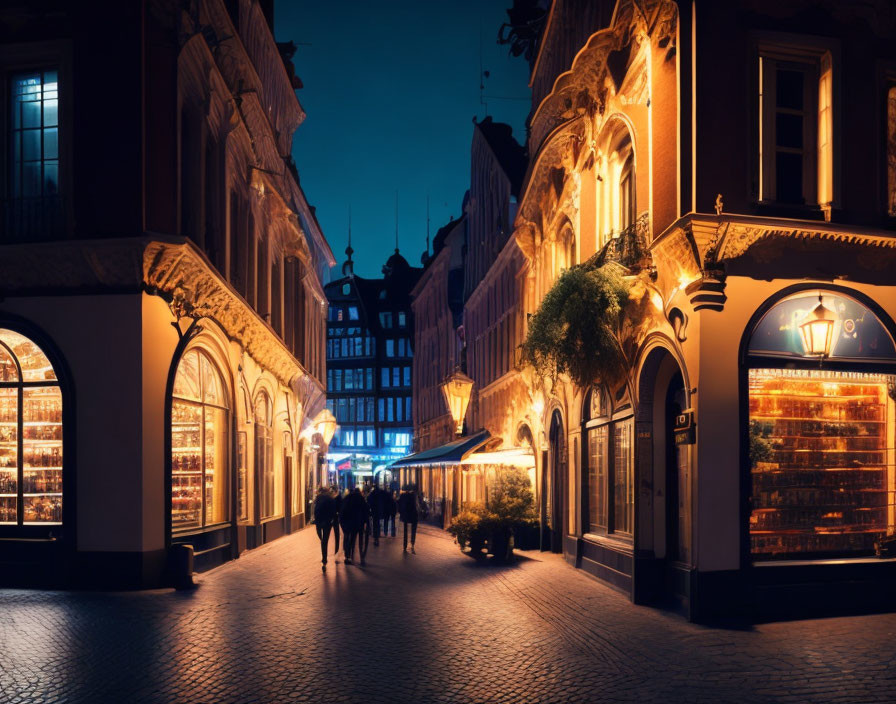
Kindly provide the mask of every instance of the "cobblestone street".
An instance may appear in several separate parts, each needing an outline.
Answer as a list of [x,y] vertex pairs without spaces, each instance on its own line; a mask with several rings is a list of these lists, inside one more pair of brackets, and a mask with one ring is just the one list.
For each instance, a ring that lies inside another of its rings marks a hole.
[[765,624],[739,631],[688,624],[679,616],[631,604],[622,596],[566,565],[559,556],[532,552],[511,567],[479,566],[461,555],[446,533],[421,527],[416,555],[402,555],[400,537],[371,547],[366,568],[332,563],[322,576],[313,529],[282,539],[201,576],[194,592],[90,593],[0,591],[0,700],[7,704],[22,702],[580,702],[626,701],[750,702],[783,701],[893,702],[896,697],[896,614]]

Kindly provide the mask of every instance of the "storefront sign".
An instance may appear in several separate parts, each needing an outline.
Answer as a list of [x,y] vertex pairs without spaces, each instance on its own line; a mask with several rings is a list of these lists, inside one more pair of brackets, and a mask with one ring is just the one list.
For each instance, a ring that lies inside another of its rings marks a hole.
[[686,411],[676,416],[674,430],[675,446],[695,444],[696,440],[696,436],[695,425],[693,417],[693,411]]

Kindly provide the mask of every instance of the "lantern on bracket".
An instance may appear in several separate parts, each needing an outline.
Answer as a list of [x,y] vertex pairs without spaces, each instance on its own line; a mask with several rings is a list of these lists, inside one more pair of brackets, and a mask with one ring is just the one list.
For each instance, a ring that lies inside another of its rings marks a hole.
[[836,319],[835,313],[824,306],[821,293],[819,296],[819,303],[806,317],[799,325],[805,354],[809,356],[817,356],[821,358],[829,357],[832,350],[833,336]]
[[450,413],[455,424],[455,434],[460,436],[463,432],[463,426],[465,414],[468,407],[474,382],[472,379],[458,369],[451,374],[442,382],[441,387]]

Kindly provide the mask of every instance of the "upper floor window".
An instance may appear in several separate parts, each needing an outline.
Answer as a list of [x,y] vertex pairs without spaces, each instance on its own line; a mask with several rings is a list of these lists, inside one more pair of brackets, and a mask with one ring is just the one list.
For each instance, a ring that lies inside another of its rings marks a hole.
[[58,70],[31,71],[12,75],[10,85],[10,128],[9,193],[10,200],[7,225],[13,238],[25,238],[53,233],[61,224],[59,143]]
[[380,312],[380,322],[383,328],[390,329],[392,328],[392,312]]
[[402,328],[406,327],[406,314],[403,312],[399,312],[398,315],[398,327]]
[[833,196],[833,138],[832,61],[830,52],[768,47],[760,50],[759,67],[759,201],[785,204],[830,206]]
[[349,295],[350,293],[350,284],[346,283],[342,285],[342,291],[343,295]]
[[891,84],[888,89],[887,100],[887,146],[888,188],[887,193],[888,215],[896,218],[896,84]]
[[359,309],[355,306],[350,306],[348,309],[349,319],[355,321],[359,320]]

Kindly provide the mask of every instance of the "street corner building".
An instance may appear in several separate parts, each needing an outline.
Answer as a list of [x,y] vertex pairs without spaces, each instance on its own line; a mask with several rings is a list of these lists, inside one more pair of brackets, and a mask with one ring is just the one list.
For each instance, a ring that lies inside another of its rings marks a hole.
[[293,133],[306,116],[296,97],[291,47],[274,42],[271,3],[245,0],[158,1],[141,3],[30,3],[0,13],[4,198],[0,234],[0,576],[1,584],[145,587],[171,584],[180,572],[205,569],[305,525],[309,483],[316,472],[332,426],[325,407],[325,274],[335,261],[302,190],[290,153]]
[[[445,452],[402,461],[441,467],[453,451],[466,474],[530,462],[543,533],[540,543],[641,603],[680,602],[694,619],[747,610],[787,614],[804,605],[823,609],[886,606],[896,582],[896,268],[896,11],[887,4],[741,1],[709,2],[555,0],[550,3],[517,3],[502,37],[530,60],[532,97],[525,176],[513,204],[512,233],[488,221],[489,232],[467,238],[463,255],[481,258],[464,268],[462,322],[447,328],[463,349],[443,352],[441,374],[461,366],[474,384],[466,417],[468,446],[459,450],[448,421],[442,423]],[[613,341],[618,360],[583,380],[570,373],[536,374],[524,355],[531,322],[582,276],[620,281],[627,293],[618,317],[593,307],[585,316]],[[443,415],[431,354],[417,354],[414,375],[421,380],[415,418],[416,438],[426,440]],[[443,292],[418,293],[415,304],[442,306],[417,321],[418,349],[426,349],[427,326],[450,325],[456,306]],[[451,254],[438,254],[422,280],[444,288]],[[443,492],[462,505],[464,491],[443,480]],[[471,196],[467,218],[483,205]],[[492,246],[482,267],[481,240]]]

